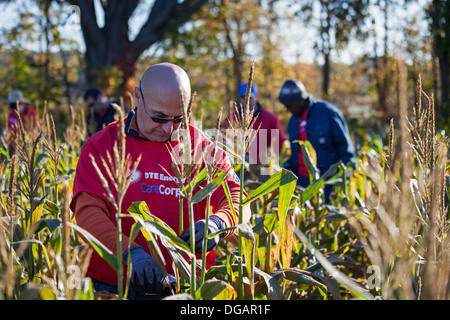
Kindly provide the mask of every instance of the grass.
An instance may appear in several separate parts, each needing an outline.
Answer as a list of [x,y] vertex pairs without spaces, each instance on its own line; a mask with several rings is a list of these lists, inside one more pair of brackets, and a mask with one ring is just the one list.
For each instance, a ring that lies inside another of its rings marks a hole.
[[[248,225],[237,220],[237,233],[220,243],[216,251],[216,265],[206,270],[204,261],[195,259],[192,238],[189,246],[178,238],[183,230],[173,230],[162,221],[151,215],[145,203],[136,203],[125,212],[132,215],[136,221],[130,241],[139,233],[144,233],[154,257],[161,269],[165,269],[165,262],[159,259],[162,244],[167,247],[175,263],[177,284],[172,298],[244,300],[351,299],[450,299],[449,236],[450,223],[448,208],[450,198],[448,137],[435,132],[434,100],[422,90],[419,78],[415,105],[408,107],[404,66],[399,61],[398,105],[401,117],[386,124],[386,141],[363,130],[354,131],[363,133],[355,167],[349,169],[341,163],[321,177],[316,171],[314,157],[307,157],[312,183],[306,190],[295,185],[295,177],[288,171],[274,167],[274,175],[262,181],[255,179],[245,160],[247,140],[246,130],[252,124],[247,102],[243,119],[232,125],[241,144],[240,153],[236,154],[229,150],[230,158],[237,159],[236,171],[240,176],[241,186],[239,211],[246,205],[251,206],[252,216]],[[120,244],[117,252],[111,252],[77,225],[68,205],[78,157],[87,134],[83,113],[76,113],[71,107],[71,122],[58,140],[52,117],[45,109],[41,111],[35,127],[28,127],[20,121],[18,130],[4,134],[0,168],[0,299],[61,299],[88,300],[101,298],[85,275],[92,246],[117,270],[119,281],[125,272],[120,269]],[[223,183],[225,175],[212,164],[203,167],[192,161],[179,161],[174,157],[173,171],[180,182],[181,197],[192,205],[200,201],[207,201],[213,190],[222,187],[227,191],[227,185]],[[115,181],[116,193],[110,192],[110,201],[119,209],[129,181],[122,178],[137,164],[129,162],[122,136],[112,155],[95,165],[111,168],[103,178]],[[188,160],[205,154],[195,155],[190,142],[181,149]],[[324,185],[333,185],[331,204],[324,203]],[[223,147],[213,134],[210,141],[212,148]],[[194,102],[193,98],[185,110],[189,122]],[[128,287],[119,289],[118,299],[125,299]],[[310,154],[314,154],[309,143],[300,146]],[[196,192],[194,186],[204,184],[203,192]],[[253,67],[249,74],[249,82],[253,79]]]

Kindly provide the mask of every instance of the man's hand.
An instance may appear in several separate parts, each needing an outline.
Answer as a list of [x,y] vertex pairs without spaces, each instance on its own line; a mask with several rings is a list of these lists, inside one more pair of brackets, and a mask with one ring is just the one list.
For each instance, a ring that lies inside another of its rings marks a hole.
[[[203,244],[203,240],[205,237],[205,228],[206,220],[202,219],[195,223],[195,253],[202,253]],[[210,216],[208,223],[208,235],[226,228],[225,222],[216,216],[212,215],[214,216]],[[219,242],[225,235],[225,233],[220,233],[222,234],[218,235],[211,239],[208,239],[207,244],[207,251],[212,251]],[[190,246],[190,229],[188,229],[179,237],[184,241]]]
[[126,251],[123,256],[123,260],[128,266],[128,254],[131,254],[131,275],[130,286],[133,291],[141,291],[145,293],[160,293],[163,289],[163,276],[161,272],[150,255],[146,253],[141,246],[134,246]]

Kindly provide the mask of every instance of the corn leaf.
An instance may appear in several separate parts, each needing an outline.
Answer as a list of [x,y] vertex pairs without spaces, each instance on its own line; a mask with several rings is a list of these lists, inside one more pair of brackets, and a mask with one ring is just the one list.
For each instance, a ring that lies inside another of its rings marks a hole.
[[94,291],[92,282],[90,278],[85,278],[82,283],[81,286],[80,290],[78,292],[78,300],[94,300]]
[[146,239],[147,245],[149,249],[151,255],[153,259],[157,266],[164,276],[167,276],[166,265],[164,258],[157,241],[152,233],[148,233],[142,225],[141,221],[137,221],[132,227],[130,233],[130,239],[129,237],[130,244],[137,236],[141,231]]
[[50,213],[51,215],[55,216],[59,216],[60,212],[61,212],[60,209],[57,204],[51,201],[46,199],[43,205],[43,209]]
[[232,202],[230,190],[228,185],[225,180],[224,182],[223,180],[222,185],[223,189],[225,193],[229,205],[232,215],[235,226],[238,222],[238,219]]
[[271,233],[279,228],[280,226],[278,218],[277,213],[273,212],[275,213],[266,214],[264,217],[264,223],[263,221],[264,229],[265,231],[270,234]]
[[290,186],[287,189],[288,191],[291,186],[290,183],[297,180],[297,178],[292,172],[284,168],[278,172],[267,181],[252,192],[243,200],[243,205],[247,205],[260,197],[273,191],[281,186],[288,185]]
[[[175,248],[175,247],[163,239],[162,238],[162,243],[167,249],[171,257],[173,262],[180,273],[181,276],[185,278],[187,283],[190,283],[191,275],[190,265],[189,264],[185,259]],[[197,283],[197,287],[200,283],[199,279],[196,279]]]
[[311,184],[301,193],[300,198],[300,203],[302,204],[319,194],[320,190],[324,187],[325,183],[325,181],[331,177],[336,174],[336,173],[339,168],[339,163],[338,163],[331,165],[327,171],[318,179],[316,180]]
[[196,291],[195,296],[195,300],[212,300],[221,295],[225,292],[225,296],[228,296],[234,292],[234,288],[229,284],[221,280],[213,279],[205,281],[203,285]]
[[328,273],[333,275],[334,279],[349,290],[354,296],[360,299],[372,299],[374,298],[369,291],[357,284],[353,281],[347,276],[337,269],[322,255],[320,251],[315,248],[304,234],[300,229],[296,228],[295,233],[299,240],[304,243],[310,252],[316,257],[318,261]]
[[34,234],[36,234],[40,232],[42,230],[47,227],[48,228],[50,232],[52,232],[57,229],[60,225],[61,223],[60,219],[41,219],[32,225],[31,230],[34,230]]
[[279,190],[278,211],[279,216],[282,218],[281,224],[284,225],[284,222],[291,200],[293,194],[295,189],[297,180],[295,175],[286,173],[287,174],[282,174],[280,182]]
[[263,278],[267,289],[268,298],[271,300],[284,300],[284,296],[283,291],[279,283],[276,279],[276,278],[271,275],[264,272],[258,268],[255,267],[255,274]]
[[92,247],[113,269],[117,271],[118,267],[118,261],[117,257],[113,254],[111,250],[109,249],[101,242],[86,230],[82,228],[77,225],[70,223],[68,225],[82,235],[86,241],[90,242],[89,243]]
[[255,257],[255,249],[256,251],[255,239],[253,235],[253,239],[249,239],[245,237],[242,238],[245,266],[247,270],[247,274],[250,281],[250,289],[252,296],[253,300],[255,294],[254,279]]
[[130,214],[141,224],[140,228],[144,228],[148,233],[153,233],[167,241],[177,249],[182,251],[191,256],[192,254],[188,245],[184,241],[177,237],[174,231],[169,227],[160,223],[156,220],[157,221],[145,221],[138,216],[133,214]]
[[176,234],[174,230],[162,220],[152,214],[151,213],[145,201],[139,201],[141,202],[136,202],[132,203],[128,210],[128,212],[139,216],[145,221],[153,221],[163,226],[170,232],[174,235],[176,236]]
[[220,172],[216,178],[200,190],[192,197],[191,202],[193,203],[197,203],[201,201],[217,189],[222,183],[225,179],[227,175],[229,170],[221,172]]
[[315,181],[319,179],[320,173],[317,167],[316,166],[317,162],[317,158],[316,153],[310,142],[306,140],[307,141],[299,141],[299,142],[301,149],[304,162],[309,172],[310,176],[310,180],[311,182]]

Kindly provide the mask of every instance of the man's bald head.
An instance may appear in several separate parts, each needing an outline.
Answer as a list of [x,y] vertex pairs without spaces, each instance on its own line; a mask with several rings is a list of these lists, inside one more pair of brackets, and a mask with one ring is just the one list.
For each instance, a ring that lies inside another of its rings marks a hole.
[[[160,63],[152,66],[146,70],[141,79],[140,88],[135,86],[135,101],[137,106],[136,117],[136,121],[140,134],[152,141],[159,142],[164,142],[171,138],[172,133],[180,128],[181,124],[179,120],[172,122],[171,119],[180,119],[183,115],[182,107],[186,108],[189,102],[191,94],[190,82],[187,74],[183,69],[176,65],[169,63]],[[154,119],[159,118],[159,120]]]
[[146,100],[150,103],[161,105],[170,104],[168,105],[180,104],[181,107],[181,98],[183,98],[184,105],[187,106],[191,93],[190,81],[186,72],[179,66],[169,63],[161,63],[152,66],[145,71],[141,79],[141,88]]

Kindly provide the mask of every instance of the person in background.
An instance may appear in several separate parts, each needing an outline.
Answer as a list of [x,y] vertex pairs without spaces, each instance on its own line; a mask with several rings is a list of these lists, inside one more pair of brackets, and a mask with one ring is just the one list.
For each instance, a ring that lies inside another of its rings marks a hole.
[[[168,63],[161,63],[150,67],[143,74],[139,87],[135,87],[134,94],[136,105],[124,120],[126,151],[131,157],[132,163],[141,156],[141,160],[132,175],[130,185],[124,196],[121,211],[125,213],[133,202],[145,201],[151,213],[164,221],[174,230],[182,230],[180,238],[190,244],[190,227],[186,214],[180,227],[180,187],[175,180],[171,150],[179,148],[183,117],[182,108],[187,105],[191,95],[190,81],[186,72],[179,66]],[[116,121],[88,139],[82,149],[75,175],[73,197],[71,208],[75,213],[77,224],[98,239],[113,252],[117,252],[116,208],[109,201],[102,183],[93,165],[91,157],[100,165],[102,158],[107,158],[107,154],[113,154],[113,149],[118,140],[118,122]],[[146,240],[141,234],[128,246],[131,229],[134,221],[130,216],[122,219],[122,260],[125,265],[130,255],[131,263],[130,299],[144,299],[160,294],[164,290],[162,273],[151,256]],[[210,202],[212,210],[207,230],[208,235],[235,225],[235,219],[223,188],[219,187],[211,195]],[[86,275],[92,278],[96,289],[117,293],[117,274],[99,255],[94,252]],[[231,202],[235,212],[239,212],[239,196],[240,184],[228,157],[223,150],[217,148],[215,166],[228,173],[224,181],[230,189]],[[206,199],[194,204],[193,211],[195,222],[195,253],[201,253],[205,231],[205,221]],[[223,237],[231,236],[234,232],[228,231],[208,240],[206,261],[208,268],[215,264],[214,248]],[[189,130],[192,144],[203,147],[208,146],[208,139],[197,129],[189,124]],[[161,246],[168,273],[173,275],[172,259],[168,251]],[[246,205],[243,212],[243,222],[250,220],[250,209]],[[188,213],[188,202],[183,201],[183,212]],[[204,159],[199,163],[205,167]],[[109,177],[103,167],[104,176]],[[205,180],[199,188],[206,186]]]
[[87,116],[87,124],[89,135],[92,135],[97,132],[101,130],[110,123],[116,120],[115,117],[116,111],[112,105],[114,103],[120,106],[120,102],[113,100],[106,96],[104,92],[100,88],[96,87],[91,87],[85,92],[84,96],[84,100],[88,108],[89,112]]
[[25,97],[22,91],[18,90],[13,90],[8,96],[6,100],[3,101],[9,105],[10,111],[8,118],[8,130],[14,130],[18,123],[17,115],[15,110],[18,110],[23,123],[25,127],[31,125],[32,127],[36,120],[36,111],[30,106],[31,100]]
[[[286,140],[286,136],[284,132],[280,121],[277,115],[264,108],[259,102],[260,96],[256,85],[252,84],[250,89],[249,106],[250,110],[253,110],[253,122],[252,129],[255,130],[256,135],[249,147],[249,163],[254,165],[261,170],[255,174],[260,175],[268,175],[270,170],[265,171],[269,166],[274,154],[276,159],[280,159],[278,158]],[[244,83],[239,86],[238,91],[239,101],[237,111],[232,115],[236,118],[238,116],[237,112],[242,112],[246,102],[245,99],[248,83]],[[228,121],[225,120],[224,127],[226,127]]]
[[[306,91],[304,84],[300,80],[290,79],[283,84],[280,90],[278,99],[292,115],[288,124],[288,132],[291,145],[291,157],[283,166],[290,170],[298,176],[298,185],[305,187],[310,184],[309,174],[304,162],[299,142],[308,140],[315,150],[317,158],[317,166],[321,174],[325,173],[331,165],[342,161],[345,165],[354,164],[356,156],[354,146],[345,120],[342,114],[338,108],[330,102],[316,99]],[[326,199],[331,191],[328,185],[325,191]]]

